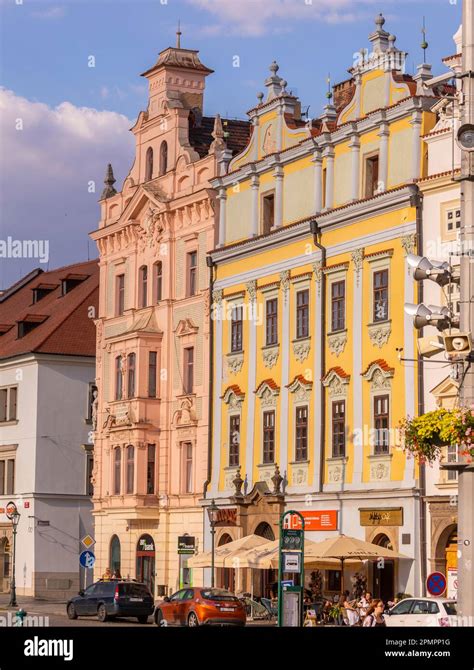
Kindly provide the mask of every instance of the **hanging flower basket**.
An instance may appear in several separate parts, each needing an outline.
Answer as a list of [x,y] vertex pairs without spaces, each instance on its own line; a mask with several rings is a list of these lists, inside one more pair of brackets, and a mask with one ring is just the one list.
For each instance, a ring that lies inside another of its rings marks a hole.
[[467,455],[469,463],[474,457],[474,415],[471,409],[455,409],[449,410],[442,408],[434,411],[428,412],[421,416],[402,420],[400,427],[404,441],[404,449],[414,455],[420,463],[426,462],[430,463],[440,459],[443,446],[452,445],[457,445],[461,454]]

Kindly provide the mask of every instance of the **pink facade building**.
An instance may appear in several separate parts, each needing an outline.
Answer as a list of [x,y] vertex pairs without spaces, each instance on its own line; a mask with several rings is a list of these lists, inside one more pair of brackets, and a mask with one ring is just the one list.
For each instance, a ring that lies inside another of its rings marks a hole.
[[204,578],[200,570],[193,574],[187,567],[186,554],[177,552],[179,539],[189,546],[203,547],[203,512],[199,503],[208,474],[209,341],[210,272],[206,264],[207,253],[215,247],[219,203],[208,182],[225,168],[226,163],[249,142],[249,123],[203,116],[205,80],[213,71],[201,64],[197,51],[180,48],[178,33],[178,46],[161,51],[157,63],[142,74],[149,82],[148,108],[140,113],[132,130],[136,139],[136,157],[120,193],[115,190],[113,172],[109,164],[101,200],[101,217],[97,231],[92,234],[100,252],[100,304],[97,325],[97,397],[94,424],[94,515],[97,563],[94,577],[100,577],[108,567],[124,576],[146,581],[157,596],[191,582],[197,584]]

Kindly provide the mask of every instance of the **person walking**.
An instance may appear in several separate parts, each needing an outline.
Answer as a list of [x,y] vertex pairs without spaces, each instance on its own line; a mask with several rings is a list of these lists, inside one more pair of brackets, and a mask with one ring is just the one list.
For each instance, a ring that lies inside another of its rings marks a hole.
[[383,601],[379,600],[374,600],[368,609],[365,617],[363,621],[363,627],[385,627],[386,625],[385,619],[383,614],[384,610],[384,605]]

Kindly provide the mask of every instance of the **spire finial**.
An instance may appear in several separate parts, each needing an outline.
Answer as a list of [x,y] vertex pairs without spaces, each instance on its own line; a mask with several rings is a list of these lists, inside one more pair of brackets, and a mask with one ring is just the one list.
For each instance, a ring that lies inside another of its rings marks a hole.
[[381,12],[376,18],[375,21],[376,26],[378,31],[382,30],[383,26],[385,23],[385,19],[382,14]]
[[179,49],[181,48],[181,37],[182,33],[180,29],[180,20],[178,20],[178,28],[176,34],[177,38],[176,43],[176,48]]
[[426,63],[426,51],[429,45],[427,41],[426,40],[426,31],[425,20],[425,16],[423,16],[423,26],[421,31],[423,36],[423,40],[421,44],[421,47],[423,51],[423,62]]
[[331,100],[333,96],[331,84],[331,77],[329,72],[326,81],[328,85],[328,90],[326,94],[326,98],[330,101]]
[[104,181],[105,187],[101,195],[101,199],[105,199],[113,196],[117,194],[117,192],[113,185],[116,181],[114,177],[112,165],[109,163],[107,166],[106,173]]

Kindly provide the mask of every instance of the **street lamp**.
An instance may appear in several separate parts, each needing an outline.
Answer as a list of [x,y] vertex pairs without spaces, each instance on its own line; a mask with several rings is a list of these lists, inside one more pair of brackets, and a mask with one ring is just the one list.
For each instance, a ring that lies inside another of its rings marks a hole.
[[214,577],[215,567],[214,569],[215,561],[215,528],[217,521],[217,517],[219,509],[216,504],[214,499],[212,499],[211,504],[207,510],[210,523],[211,531],[211,588],[215,587],[215,581]]
[[10,516],[11,524],[12,522],[13,538],[13,549],[12,572],[12,577],[10,593],[11,593],[10,597],[9,606],[13,607],[17,607],[16,594],[15,566],[16,562],[16,541],[17,527],[21,516],[16,507]]

